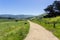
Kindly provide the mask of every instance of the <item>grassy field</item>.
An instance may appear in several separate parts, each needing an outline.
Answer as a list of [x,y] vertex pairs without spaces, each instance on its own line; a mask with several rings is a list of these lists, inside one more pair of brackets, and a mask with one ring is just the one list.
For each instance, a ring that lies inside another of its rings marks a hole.
[[[32,21],[41,25],[45,28],[51,32],[57,37],[60,39],[60,17],[57,17],[53,18],[47,18],[37,19],[37,18],[30,21]],[[57,22],[55,26],[57,28],[52,27],[54,26],[53,23],[47,23],[49,22]]]
[[[23,40],[26,36],[29,30],[29,23],[27,21],[18,21],[17,23],[16,21],[4,21],[4,20],[2,21],[2,20],[0,20],[1,22],[0,22],[0,40]],[[4,22],[3,21],[4,21]]]

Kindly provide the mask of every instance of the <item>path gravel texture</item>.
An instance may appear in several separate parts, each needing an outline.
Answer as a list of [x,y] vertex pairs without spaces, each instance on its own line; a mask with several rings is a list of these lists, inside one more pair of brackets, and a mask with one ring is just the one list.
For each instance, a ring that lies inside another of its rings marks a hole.
[[41,26],[37,24],[30,21],[28,21],[30,24],[30,28],[29,32],[27,36],[24,40],[60,40],[52,34],[52,33]]

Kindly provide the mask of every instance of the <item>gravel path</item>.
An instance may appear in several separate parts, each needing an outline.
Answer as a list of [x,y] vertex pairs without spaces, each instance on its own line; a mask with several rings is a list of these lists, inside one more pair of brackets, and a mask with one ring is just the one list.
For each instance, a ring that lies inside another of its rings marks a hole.
[[29,20],[30,25],[30,29],[28,34],[26,38],[23,40],[60,40],[56,37],[50,32],[41,26],[37,24],[30,21]]

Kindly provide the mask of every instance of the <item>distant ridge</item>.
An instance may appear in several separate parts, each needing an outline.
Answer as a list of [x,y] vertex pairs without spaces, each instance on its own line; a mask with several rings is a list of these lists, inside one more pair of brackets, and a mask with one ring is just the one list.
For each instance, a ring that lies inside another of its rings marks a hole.
[[2,14],[4,15],[0,15],[0,19],[2,17],[6,18],[5,17],[9,18],[10,16],[10,18],[21,19],[32,17],[34,16],[32,15],[14,15],[6,14]]

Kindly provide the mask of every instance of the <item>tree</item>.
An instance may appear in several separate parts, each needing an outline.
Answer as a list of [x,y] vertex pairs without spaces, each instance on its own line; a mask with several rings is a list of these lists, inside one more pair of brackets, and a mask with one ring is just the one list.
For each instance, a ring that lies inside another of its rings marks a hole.
[[46,11],[48,15],[44,16],[47,17],[53,17],[60,16],[60,1],[53,1],[55,2],[51,5],[48,5],[48,7],[44,9],[45,13]]
[[53,5],[54,5],[55,10],[56,10],[60,11],[60,1],[54,1]]
[[60,1],[54,1],[53,6],[54,4],[54,8],[53,8],[55,12],[55,13],[58,17],[59,14],[60,17]]
[[49,5],[46,9],[44,9],[48,14],[49,17],[52,17],[50,16],[55,17],[56,16],[53,9],[53,5]]

